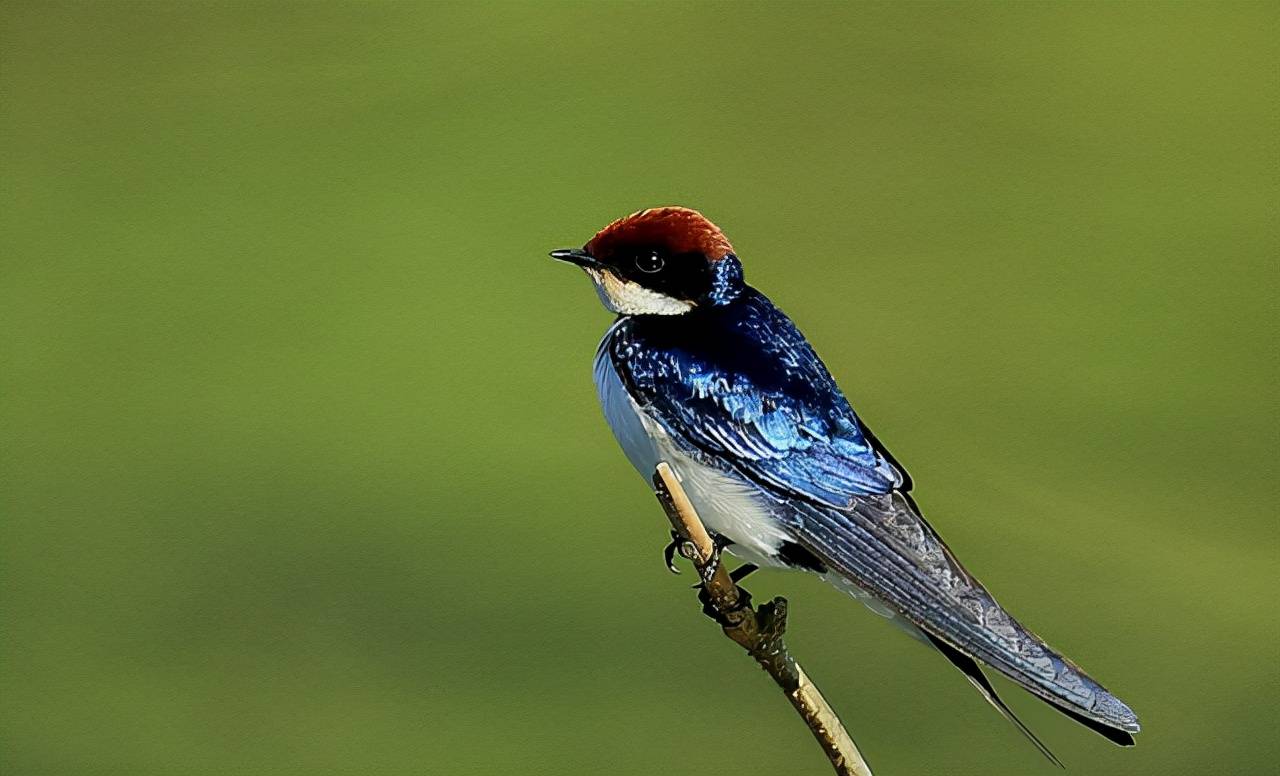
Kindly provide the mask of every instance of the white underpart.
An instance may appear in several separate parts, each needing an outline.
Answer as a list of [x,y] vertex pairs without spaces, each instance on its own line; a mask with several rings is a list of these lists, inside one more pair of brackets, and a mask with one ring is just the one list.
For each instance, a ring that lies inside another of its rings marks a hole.
[[709,529],[735,543],[730,552],[758,565],[783,566],[776,554],[780,545],[789,538],[779,520],[770,514],[765,497],[751,484],[729,476],[680,452],[665,431],[639,408],[626,390],[603,348],[594,364],[595,381],[606,419],[626,456],[648,483],[659,460],[666,461],[676,473],[700,517]]
[[[753,485],[697,461],[677,449],[665,430],[638,406],[627,391],[609,358],[606,346],[603,342],[597,353],[593,369],[598,394],[607,422],[628,459],[648,484],[658,462],[665,461],[674,469],[692,503],[707,528],[733,542],[730,553],[759,566],[788,567],[777,555],[783,542],[794,541],[779,518],[770,513],[769,499]],[[823,580],[860,601],[873,612],[889,619],[914,638],[927,641],[918,629],[873,595],[837,573],[829,571],[820,576]],[[612,327],[605,335],[606,342],[614,331]]]
[[593,268],[584,268],[593,281],[600,299],[606,308],[613,312],[623,314],[642,314],[675,315],[687,312],[693,308],[693,304],[646,288],[635,282],[624,280],[612,272]]

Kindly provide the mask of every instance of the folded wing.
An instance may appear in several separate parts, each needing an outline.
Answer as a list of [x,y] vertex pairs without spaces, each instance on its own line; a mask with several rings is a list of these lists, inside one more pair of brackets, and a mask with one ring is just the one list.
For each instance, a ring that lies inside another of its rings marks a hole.
[[733,318],[709,322],[702,338],[671,342],[666,320],[624,321],[606,344],[616,367],[635,401],[687,446],[719,461],[728,461],[750,479],[827,506],[848,507],[856,496],[889,492],[903,482],[902,475],[869,441],[856,415],[815,353],[790,321],[761,297],[751,296],[735,309]]
[[796,504],[792,527],[801,543],[828,565],[883,600],[932,637],[942,641],[966,655],[981,660],[1053,706],[1122,745],[1132,745],[1131,734],[1140,730],[1136,716],[1125,704],[1011,617],[974,577],[968,574],[902,492],[858,498],[851,509],[839,510],[819,505]]

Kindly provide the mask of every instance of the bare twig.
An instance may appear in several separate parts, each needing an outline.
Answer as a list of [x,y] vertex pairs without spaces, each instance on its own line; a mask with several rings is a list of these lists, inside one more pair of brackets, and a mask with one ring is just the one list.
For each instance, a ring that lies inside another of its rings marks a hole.
[[704,581],[704,600],[728,637],[746,650],[780,687],[819,743],[839,776],[872,776],[871,771],[835,712],[788,651],[783,639],[786,624],[787,602],[780,596],[754,610],[751,605],[750,596],[733,581],[723,564],[715,562],[716,549],[713,540],[698,516],[673,469],[665,462],[659,462],[653,476],[655,490],[681,543],[681,553],[692,561]]

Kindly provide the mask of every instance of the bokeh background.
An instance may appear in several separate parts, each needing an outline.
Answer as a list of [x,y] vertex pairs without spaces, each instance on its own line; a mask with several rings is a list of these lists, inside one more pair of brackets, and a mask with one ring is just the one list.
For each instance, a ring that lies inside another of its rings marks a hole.
[[[673,4],[85,3],[0,4],[1,262],[0,770],[7,774],[587,774],[826,773],[826,763],[775,688],[700,615],[688,579],[662,570],[665,520],[600,420],[588,365],[608,318],[579,272],[545,258],[549,248],[580,244],[608,220],[648,205],[680,203],[702,208],[730,233],[753,281],[796,317],[870,424],[914,473],[925,513],[1005,605],[1130,702],[1146,725],[1136,750],[1118,750],[1001,681],[1008,700],[1078,774],[1274,774],[1277,755],[1276,310],[1280,34],[1277,4]],[[763,572],[748,588],[793,601],[791,642],[882,774],[1024,774],[1053,772],[944,662],[814,579]]]

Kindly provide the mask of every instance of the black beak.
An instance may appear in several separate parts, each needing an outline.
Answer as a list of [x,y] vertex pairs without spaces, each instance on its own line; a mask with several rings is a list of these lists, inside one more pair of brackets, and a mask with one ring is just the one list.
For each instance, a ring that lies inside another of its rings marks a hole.
[[601,264],[585,250],[573,248],[575,249],[560,249],[551,251],[549,255],[553,258],[584,267],[597,267]]

